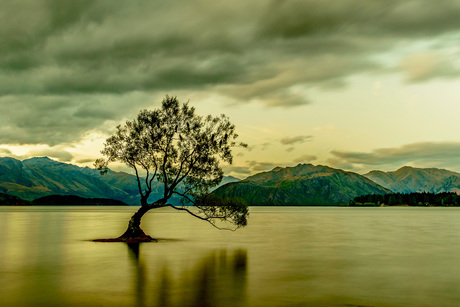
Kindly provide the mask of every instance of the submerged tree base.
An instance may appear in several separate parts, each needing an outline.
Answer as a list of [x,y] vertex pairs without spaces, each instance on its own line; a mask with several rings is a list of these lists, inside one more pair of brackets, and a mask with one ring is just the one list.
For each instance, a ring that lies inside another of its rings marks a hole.
[[130,244],[132,243],[151,242],[158,242],[158,240],[153,238],[145,233],[140,227],[140,218],[149,210],[145,210],[145,207],[141,207],[133,216],[130,220],[128,224],[127,230],[120,236],[116,238],[102,239],[96,239],[91,241],[96,242],[122,242]]
[[117,242],[132,243],[151,242],[158,242],[158,240],[151,237],[151,236],[145,234],[135,237],[127,237],[121,236],[117,238],[101,239],[96,239],[90,241],[94,242]]

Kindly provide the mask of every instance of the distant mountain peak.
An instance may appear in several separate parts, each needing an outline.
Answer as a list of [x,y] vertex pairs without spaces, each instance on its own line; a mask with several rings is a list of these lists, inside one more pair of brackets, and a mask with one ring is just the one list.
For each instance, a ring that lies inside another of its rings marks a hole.
[[417,168],[410,166],[404,166],[395,171],[388,172],[378,171],[372,171],[364,175],[364,176],[386,188],[398,193],[425,192],[431,192],[435,193],[444,192],[457,192],[460,188],[460,173],[453,172],[445,169],[433,168]]
[[36,157],[25,159],[21,162],[26,163],[63,163],[52,159],[47,156],[42,156],[40,157]]
[[48,160],[53,161],[55,161],[47,156],[40,156],[38,157],[34,157],[27,159],[26,159],[23,161],[30,160],[35,160],[40,161],[38,160],[44,161]]
[[[426,168],[422,168],[410,166],[404,166],[395,171],[393,172],[397,172],[401,170],[408,170],[425,171],[440,171],[453,172],[444,168],[438,168],[434,167]],[[387,172],[390,173],[392,172]]]
[[219,196],[226,197],[236,197],[244,199],[250,205],[330,205],[345,204],[358,195],[371,194],[384,194],[390,191],[360,175],[352,172],[346,172],[342,170],[319,165],[317,166],[310,164],[300,164],[296,166],[283,168],[278,167],[271,171],[259,173],[249,177],[242,181],[225,185],[217,189],[214,193]]
[[396,171],[404,170],[411,169],[416,169],[414,167],[410,166],[404,166],[402,167],[401,167],[397,170]]
[[11,160],[18,160],[16,159],[11,157],[3,156],[5,157],[0,157],[0,160],[10,161]]

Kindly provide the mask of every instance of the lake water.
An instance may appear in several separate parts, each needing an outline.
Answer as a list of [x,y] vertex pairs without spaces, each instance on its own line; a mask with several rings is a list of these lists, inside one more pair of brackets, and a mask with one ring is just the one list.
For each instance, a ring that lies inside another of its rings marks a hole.
[[460,208],[411,208],[267,207],[253,207],[250,211],[249,226],[234,232],[217,230],[209,225],[186,214],[165,209],[154,210],[145,215],[142,226],[147,233],[162,240],[158,243],[144,243],[139,246],[129,246],[123,243],[96,243],[88,240],[114,237],[122,233],[136,207],[0,207],[0,306],[460,306]]

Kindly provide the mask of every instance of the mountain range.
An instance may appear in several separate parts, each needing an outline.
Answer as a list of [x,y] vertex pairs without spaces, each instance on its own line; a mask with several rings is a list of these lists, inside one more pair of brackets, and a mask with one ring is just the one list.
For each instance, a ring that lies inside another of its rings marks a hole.
[[364,175],[363,176],[396,193],[427,192],[437,193],[444,192],[451,192],[460,193],[460,174],[449,170],[433,168],[415,168],[406,166],[392,172],[372,171]]
[[[393,172],[373,171],[363,175],[320,165],[300,164],[294,167],[277,167],[270,171],[259,173],[243,180],[233,177],[224,177],[222,183],[213,193],[219,196],[238,197],[246,200],[249,205],[331,205],[348,203],[354,197],[366,194],[383,194],[391,192],[407,193],[412,192],[460,192],[460,174],[449,170],[430,168],[426,169],[407,167],[403,167]],[[0,157],[0,192],[30,201],[49,195],[74,195],[86,198],[109,198],[133,205],[139,205],[138,187],[135,176],[127,173],[111,171],[102,176],[98,170],[55,161],[46,157],[37,157],[21,161],[13,158]],[[162,184],[156,183],[150,200],[161,198]]]
[[311,164],[300,164],[294,167],[276,168],[271,171],[260,173],[241,181],[224,185],[213,192],[220,197],[235,197],[244,199],[250,206],[258,205],[262,206],[267,205],[336,205],[348,203],[354,197],[366,194],[385,194],[391,191],[356,173],[344,171],[326,166],[315,166]]
[[[139,195],[136,176],[123,172],[117,172],[109,170],[107,174],[101,175],[98,170],[55,161],[47,157],[37,157],[21,161],[10,157],[0,157],[0,193],[5,193],[9,195],[19,197],[27,201],[31,201],[45,196],[56,195],[74,195],[86,198],[107,198],[117,200],[132,205],[139,205]],[[153,191],[149,200],[154,201],[162,197],[162,184],[158,182],[154,182]],[[240,179],[233,177],[224,177],[222,184]]]
[[63,195],[75,195],[87,198],[109,198],[119,200],[129,204],[138,204],[137,188],[135,184],[135,176],[126,173],[109,171],[106,175],[102,176],[97,169],[83,168],[70,164],[55,161],[46,157],[37,157],[21,161],[13,158],[4,157],[0,159],[0,192],[6,193],[10,195],[17,196],[29,201],[42,197],[56,194]]

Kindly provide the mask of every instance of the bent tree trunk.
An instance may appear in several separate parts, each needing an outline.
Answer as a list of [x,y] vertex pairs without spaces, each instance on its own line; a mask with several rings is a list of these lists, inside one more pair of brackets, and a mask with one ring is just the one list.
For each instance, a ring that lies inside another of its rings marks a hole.
[[154,239],[148,235],[146,235],[140,226],[141,220],[145,213],[152,209],[157,208],[164,207],[166,202],[163,198],[151,204],[143,203],[139,209],[131,218],[128,224],[127,230],[118,238],[124,241],[139,241],[137,242],[146,241],[154,241]]

